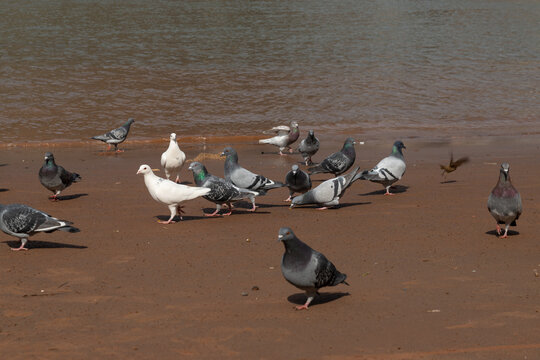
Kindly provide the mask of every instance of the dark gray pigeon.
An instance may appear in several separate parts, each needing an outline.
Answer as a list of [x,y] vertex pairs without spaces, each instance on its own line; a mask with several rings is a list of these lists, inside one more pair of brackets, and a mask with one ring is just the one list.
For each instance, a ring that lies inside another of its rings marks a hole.
[[110,150],[112,144],[113,146],[114,144],[116,152],[124,152],[118,149],[118,144],[119,144],[126,140],[130,129],[131,124],[135,121],[131,117],[125,124],[120,127],[102,135],[94,136],[91,138],[93,139],[102,141],[108,144],[107,150]]
[[347,275],[339,272],[333,264],[322,254],[314,250],[295,236],[292,230],[286,227],[282,227],[279,231],[278,239],[284,244],[285,252],[283,255],[281,265],[282,274],[288,282],[300,289],[306,291],[307,300],[304,305],[295,307],[297,310],[306,309],[317,294],[320,288],[328,286],[335,286],[342,283],[348,285],[346,281]]
[[280,155],[286,155],[281,152],[287,148],[291,154],[292,152],[290,145],[298,139],[299,135],[299,131],[298,122],[292,121],[290,127],[283,125],[275,127],[264,133],[276,133],[276,136],[267,139],[263,139],[259,140],[259,144],[270,144],[279,147],[279,151]]
[[255,196],[260,194],[257,192],[239,188],[231,183],[231,182],[213,175],[209,174],[204,165],[198,162],[192,162],[188,169],[192,171],[195,182],[198,187],[203,187],[210,188],[211,192],[202,197],[216,204],[216,209],[214,213],[210,214],[205,214],[205,216],[219,216],[219,212],[223,204],[226,204],[229,208],[229,212],[221,215],[226,216],[231,215],[232,211],[232,202],[238,201],[247,198],[249,198],[252,204],[252,209],[249,211],[255,211],[257,207],[255,204]]
[[60,192],[73,183],[82,180],[79,174],[70,172],[64,169],[63,167],[56,164],[53,154],[48,151],[45,155],[45,161],[38,174],[40,182],[44,187],[53,192],[53,195],[48,198],[54,201],[58,200],[57,196],[61,193]]
[[290,207],[292,208],[298,205],[313,204],[322,205],[323,207],[317,209],[323,210],[329,207],[338,205],[340,199],[351,184],[359,178],[357,174],[359,167],[355,167],[350,173],[334,178],[325,181],[316,187],[299,196],[294,197]]
[[522,213],[522,201],[519,193],[512,184],[509,173],[509,164],[504,162],[501,166],[499,178],[497,183],[490,194],[488,200],[488,210],[495,219],[497,223],[496,228],[498,234],[501,235],[501,229],[499,224],[505,224],[505,230],[504,235],[500,238],[507,238],[509,226],[516,226],[516,221]]
[[226,156],[224,168],[225,179],[230,181],[239,188],[256,191],[261,195],[265,194],[267,190],[278,188],[285,186],[284,184],[269,179],[261,175],[255,174],[244,168],[238,164],[238,156],[235,150],[231,147],[226,147],[220,156]]
[[70,232],[79,232],[79,229],[71,226],[71,222],[54,218],[43,212],[22,204],[0,205],[0,229],[5,233],[21,239],[21,247],[11,249],[15,251],[24,250],[29,250],[25,246],[29,237],[38,232],[44,232],[49,233],[58,230]]
[[401,179],[406,170],[406,164],[401,150],[406,148],[402,141],[399,140],[394,142],[391,154],[380,161],[373,169],[364,171],[360,175],[360,179],[374,182],[382,184],[386,189],[385,195],[395,195],[389,192],[391,185]]
[[330,155],[326,158],[319,164],[308,169],[310,174],[323,173],[331,173],[337,176],[345,172],[352,166],[355,161],[355,149],[353,145],[357,143],[353,139],[349,137],[345,141],[343,146],[341,150],[337,152]]
[[312,183],[309,174],[299,169],[298,165],[294,164],[291,170],[286,174],[285,183],[289,190],[290,194],[288,198],[283,201],[291,201],[292,197],[295,192],[303,193],[311,189]]
[[320,144],[319,140],[315,136],[313,130],[309,130],[308,136],[302,140],[297,150],[302,154],[304,161],[306,166],[313,164],[311,158],[319,149]]

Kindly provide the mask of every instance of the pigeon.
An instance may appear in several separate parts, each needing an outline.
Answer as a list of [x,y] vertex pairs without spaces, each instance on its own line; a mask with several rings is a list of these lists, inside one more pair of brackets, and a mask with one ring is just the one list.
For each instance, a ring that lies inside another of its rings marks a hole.
[[208,194],[202,197],[216,204],[216,209],[214,213],[210,214],[205,214],[205,216],[219,216],[218,214],[223,204],[227,204],[230,212],[223,214],[224,217],[232,214],[232,207],[231,202],[249,198],[252,204],[252,209],[249,211],[255,211],[257,207],[255,204],[255,196],[260,194],[257,192],[239,188],[231,183],[231,182],[213,175],[209,174],[205,166],[199,162],[192,162],[189,167],[193,174],[194,179],[197,186],[212,189]]
[[298,148],[297,149],[302,155],[306,166],[313,164],[311,158],[319,149],[320,143],[318,139],[314,135],[314,130],[309,130],[308,136],[302,140]]
[[283,276],[289,283],[306,292],[307,300],[304,305],[295,307],[297,310],[308,309],[309,305],[314,298],[320,288],[328,286],[335,286],[342,283],[346,285],[350,285],[346,281],[347,275],[339,272],[333,264],[322,254],[313,249],[296,237],[292,230],[286,227],[282,227],[279,231],[278,240],[284,244],[285,252],[282,257],[281,268]]
[[168,205],[171,215],[167,221],[158,221],[159,223],[168,224],[175,223],[173,219],[179,211],[180,215],[180,219],[182,219],[182,207],[178,204],[184,201],[194,199],[200,196],[203,196],[209,193],[212,189],[199,187],[191,187],[158,177],[154,174],[152,169],[147,165],[141,165],[136,174],[143,174],[145,184],[152,198],[158,202]]
[[445,179],[447,174],[454,171],[460,166],[469,161],[469,157],[463,157],[455,161],[453,159],[453,155],[451,152],[451,156],[450,161],[448,165],[444,165],[440,164],[440,168],[443,170],[441,176],[443,176],[444,174]]
[[131,124],[135,121],[131,117],[125,124],[120,127],[102,135],[94,136],[91,138],[93,139],[102,141],[108,144],[107,150],[110,150],[111,144],[115,146],[116,152],[124,152],[118,149],[118,144],[119,144],[126,140],[128,134],[130,129]]
[[343,195],[346,189],[355,181],[360,177],[358,173],[359,167],[355,167],[350,173],[334,178],[325,181],[313,189],[312,189],[301,195],[294,197],[290,206],[292,208],[298,205],[313,204],[324,205],[318,210],[324,210],[331,206],[335,206],[339,204],[339,200]]
[[356,156],[355,151],[354,144],[357,144],[353,139],[349,137],[345,141],[343,146],[341,150],[337,152],[330,155],[326,158],[319,164],[308,169],[310,174],[323,173],[331,173],[335,175],[335,176],[340,175],[345,172],[353,165]]
[[401,179],[405,172],[406,166],[403,155],[402,150],[406,148],[402,141],[399,140],[394,142],[391,154],[380,161],[373,169],[364,171],[360,175],[360,179],[374,182],[382,184],[386,189],[385,195],[395,195],[389,191],[391,185]]
[[312,183],[309,174],[299,169],[298,165],[294,164],[291,170],[286,174],[285,181],[286,186],[289,188],[290,195],[285,201],[291,201],[292,197],[295,192],[303,193],[311,189]]
[[275,127],[264,133],[277,133],[277,135],[271,138],[259,140],[259,144],[270,144],[279,147],[279,151],[280,155],[286,155],[281,152],[287,148],[291,154],[293,152],[290,146],[293,143],[298,139],[299,135],[299,130],[297,122],[293,121],[290,127],[283,125]]
[[64,169],[63,167],[56,164],[53,154],[48,151],[45,155],[45,161],[38,174],[40,182],[44,187],[53,192],[53,195],[48,198],[54,201],[58,200],[57,196],[61,193],[60,192],[72,184],[81,180],[80,174],[70,172]]
[[179,184],[179,174],[184,164],[186,157],[183,151],[179,147],[177,141],[177,137],[175,133],[171,133],[170,138],[169,146],[167,150],[162,154],[161,159],[161,164],[165,171],[165,174],[168,180],[174,174],[172,173],[176,173],[176,178],[175,182]]
[[516,226],[516,221],[522,213],[522,201],[519,193],[512,184],[509,173],[509,169],[510,167],[508,163],[503,163],[501,166],[499,178],[497,183],[490,194],[488,200],[488,210],[497,222],[496,229],[499,236],[502,233],[499,224],[505,224],[505,230],[504,235],[500,238],[507,238],[509,226]]
[[238,163],[238,156],[236,151],[231,147],[226,147],[220,156],[226,156],[224,168],[225,179],[232,182],[236,186],[240,188],[249,190],[256,191],[261,195],[265,194],[267,190],[278,188],[285,186],[284,184],[269,179],[261,175],[257,175],[242,167]]
[[39,232],[44,232],[48,233],[60,230],[72,233],[79,232],[79,229],[71,226],[72,222],[55,218],[43,212],[26,205],[18,204],[0,205],[0,229],[5,233],[16,237],[21,240],[21,244],[19,248],[12,248],[13,251],[28,250],[25,246],[29,237]]

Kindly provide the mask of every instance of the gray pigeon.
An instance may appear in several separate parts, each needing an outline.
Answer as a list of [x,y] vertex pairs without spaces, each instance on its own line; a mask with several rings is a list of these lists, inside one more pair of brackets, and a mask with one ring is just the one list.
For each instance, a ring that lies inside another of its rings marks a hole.
[[309,174],[299,169],[298,165],[294,164],[291,170],[286,174],[285,183],[289,190],[290,194],[288,198],[283,201],[291,201],[292,197],[295,192],[303,193],[311,189],[312,183]]
[[13,251],[28,250],[25,246],[29,237],[38,232],[44,232],[49,233],[58,230],[66,231],[71,233],[80,231],[79,229],[71,226],[71,222],[54,218],[43,212],[22,204],[0,205],[0,229],[5,233],[21,239],[21,246],[18,248],[12,248]]
[[302,140],[297,150],[302,154],[304,161],[306,166],[313,164],[311,158],[319,149],[320,143],[318,139],[314,135],[314,130],[309,130],[308,136]]
[[208,194],[202,197],[216,204],[216,209],[214,213],[210,214],[205,214],[205,216],[219,216],[218,214],[223,204],[226,204],[229,208],[229,212],[223,215],[224,217],[232,214],[232,202],[241,200],[247,198],[249,198],[252,204],[252,209],[249,211],[255,211],[257,207],[255,204],[255,196],[260,195],[257,192],[239,188],[226,180],[210,174],[208,172],[204,165],[198,162],[192,162],[188,169],[192,171],[195,182],[198,187],[204,187],[212,189]]
[[111,144],[115,146],[116,152],[124,152],[118,149],[118,144],[119,144],[126,140],[128,134],[130,129],[131,124],[135,121],[131,117],[125,124],[120,127],[102,135],[94,136],[91,138],[93,139],[102,141],[108,144],[107,150],[110,150]]
[[373,169],[364,171],[360,175],[360,179],[374,182],[382,184],[386,189],[385,195],[395,195],[389,192],[391,185],[401,179],[406,170],[406,164],[401,150],[406,148],[402,141],[394,141],[392,152],[389,156],[382,159]]
[[290,127],[283,125],[275,127],[264,133],[276,133],[277,135],[271,138],[259,140],[259,144],[268,144],[273,145],[279,147],[280,155],[286,155],[281,152],[287,148],[291,154],[292,152],[290,145],[298,139],[299,135],[299,130],[297,122],[293,121]]
[[501,166],[499,178],[497,183],[490,194],[488,200],[488,210],[495,219],[497,223],[496,228],[498,234],[501,235],[501,229],[499,224],[505,224],[505,230],[504,235],[500,238],[507,238],[509,226],[516,226],[516,221],[522,213],[522,201],[519,193],[512,184],[509,173],[509,169],[510,167],[508,163],[503,163]]
[[53,154],[48,151],[45,155],[45,161],[38,174],[40,182],[44,187],[53,192],[53,195],[48,198],[54,201],[58,200],[57,196],[61,193],[60,192],[73,183],[82,180],[79,174],[70,172],[64,169],[63,167],[56,164]]
[[226,156],[224,168],[225,179],[231,182],[238,187],[244,189],[256,191],[261,195],[265,194],[267,190],[278,188],[285,186],[284,184],[269,179],[261,175],[255,174],[244,168],[238,164],[238,156],[235,150],[231,147],[226,147],[220,156]]
[[308,169],[310,174],[323,173],[331,173],[337,176],[345,172],[353,165],[356,156],[355,151],[354,144],[356,144],[353,138],[348,137],[345,141],[343,146],[341,150],[337,152],[330,155],[326,158],[319,164]]
[[346,281],[347,275],[339,272],[333,264],[322,254],[314,250],[295,236],[292,230],[286,227],[282,227],[279,231],[278,240],[284,243],[285,251],[282,258],[281,268],[284,278],[290,283],[300,289],[306,291],[307,300],[304,305],[296,307],[297,310],[306,309],[317,294],[320,288],[328,286],[335,286],[342,283],[348,285]]
[[346,189],[355,181],[360,177],[357,174],[359,167],[355,167],[350,173],[334,178],[325,181],[313,189],[312,189],[301,195],[294,197],[290,207],[292,208],[298,205],[313,204],[324,205],[318,210],[323,210],[329,207],[338,205],[340,197],[342,197]]

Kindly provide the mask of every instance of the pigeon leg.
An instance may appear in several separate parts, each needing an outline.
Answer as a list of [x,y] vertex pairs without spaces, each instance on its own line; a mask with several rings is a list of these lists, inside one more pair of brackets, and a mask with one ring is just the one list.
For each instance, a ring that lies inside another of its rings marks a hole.
[[170,218],[166,221],[164,221],[158,220],[158,223],[164,224],[168,224],[175,223],[177,222],[172,219],[177,215],[177,211],[180,210],[181,213],[181,209],[180,206],[176,204],[173,204],[168,206],[171,214]]
[[220,214],[218,214],[221,209],[221,205],[220,204],[216,204],[216,210],[211,214],[206,214],[203,216],[209,217],[220,216]]
[[182,206],[178,205],[177,208],[178,212],[180,216],[180,220],[183,220],[183,218],[182,214],[184,214],[186,213],[182,210],[184,206]]
[[286,202],[290,202],[292,201],[292,197],[293,193],[291,192],[288,198],[282,201]]
[[283,150],[281,148],[279,151],[280,156],[287,156],[287,154],[285,154],[281,151]]
[[18,248],[14,248],[10,249],[13,251],[18,251],[23,250],[27,251],[29,249],[25,247],[25,246],[28,240],[27,238],[22,238],[21,241],[21,246]]
[[293,153],[293,149],[289,147],[288,150],[289,148],[289,153],[293,154],[291,153]]
[[314,298],[315,296],[315,294],[308,294],[307,297],[306,303],[303,305],[294,307],[297,309],[295,310],[301,310],[305,309],[307,310],[309,305]]
[[248,210],[251,212],[255,212],[258,207],[257,205],[256,207],[254,200],[252,203],[252,208]]
[[108,152],[111,148],[111,144],[107,144],[108,148],[107,146],[107,150]]
[[229,207],[229,212],[222,215],[224,216],[228,216],[232,214],[232,209],[233,207],[231,203],[227,203],[228,209]]
[[508,225],[510,224],[506,225],[504,235],[499,237],[502,239],[506,238],[508,237],[507,232],[508,234],[508,230],[510,225]]
[[390,193],[390,186],[386,187],[386,193],[383,195],[388,195],[392,196],[396,194],[392,193]]
[[317,208],[317,210],[326,210],[329,208],[327,207],[319,207],[321,208]]
[[59,199],[57,197],[59,193],[60,192],[56,192],[56,193],[49,197],[49,200],[54,201],[59,201]]
[[497,222],[496,228],[497,234],[500,235],[501,233],[501,229],[498,223]]
[[180,179],[178,174],[175,181],[177,184],[180,183]]

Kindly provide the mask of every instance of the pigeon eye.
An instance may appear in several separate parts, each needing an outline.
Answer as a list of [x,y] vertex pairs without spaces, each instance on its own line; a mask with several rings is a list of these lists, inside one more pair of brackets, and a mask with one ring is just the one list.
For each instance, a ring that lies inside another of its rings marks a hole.
[[290,235],[290,232],[286,232],[286,235]]

